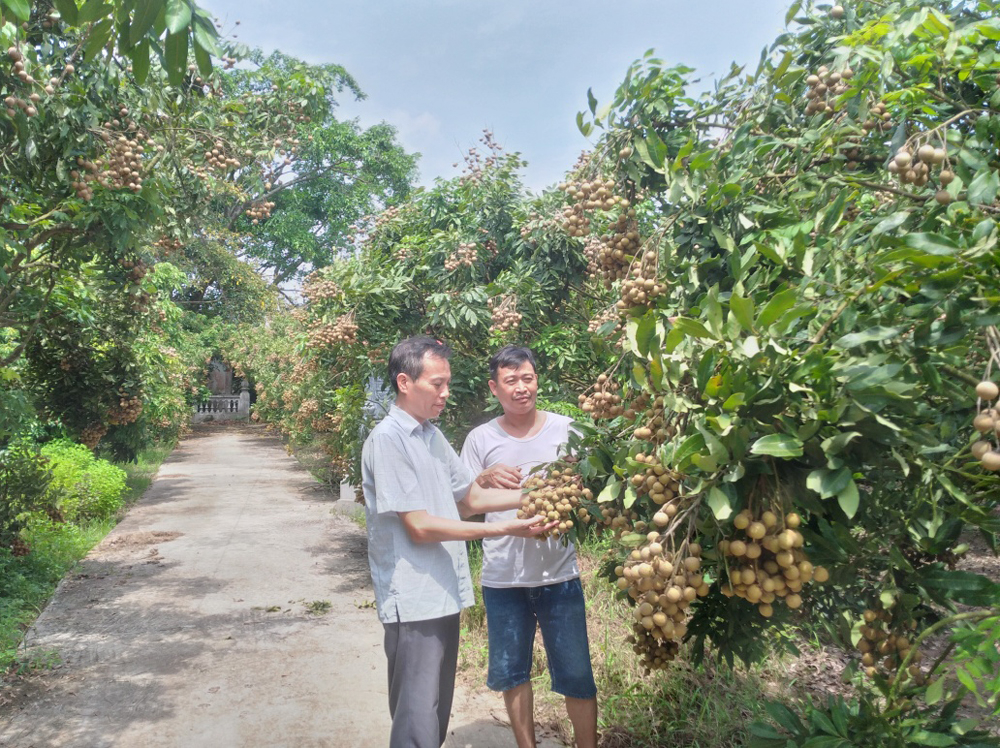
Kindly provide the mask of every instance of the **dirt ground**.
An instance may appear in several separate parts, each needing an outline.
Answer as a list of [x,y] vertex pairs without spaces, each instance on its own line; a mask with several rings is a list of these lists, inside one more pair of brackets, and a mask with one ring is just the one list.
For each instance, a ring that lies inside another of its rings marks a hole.
[[[365,531],[347,516],[359,508],[322,487],[286,453],[281,442],[254,428],[203,427],[184,440],[162,466],[150,489],[125,518],[64,581],[26,638],[25,649],[59,664],[8,683],[0,695],[0,745],[10,748],[74,747],[89,748],[229,747],[364,748],[387,745],[389,728],[382,630],[375,613],[367,564]],[[513,745],[500,696],[459,687],[446,747],[490,748]],[[540,746],[560,745],[544,739]]]

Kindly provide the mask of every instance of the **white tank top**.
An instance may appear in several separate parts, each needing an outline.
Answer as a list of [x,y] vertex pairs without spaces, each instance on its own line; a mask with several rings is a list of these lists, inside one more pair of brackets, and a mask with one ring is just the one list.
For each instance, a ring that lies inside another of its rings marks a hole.
[[[481,583],[488,587],[530,587],[563,582],[580,576],[573,543],[565,545],[557,538],[551,537],[543,541],[533,539],[505,536],[483,539],[484,556]],[[545,411],[546,421],[537,434],[526,438],[515,438],[502,429],[495,419],[472,430],[467,437],[461,452],[462,461],[477,475],[487,468],[500,463],[520,468],[525,478],[534,466],[555,460],[564,453],[572,418]],[[517,509],[502,512],[489,513],[484,516],[487,522],[516,518]]]

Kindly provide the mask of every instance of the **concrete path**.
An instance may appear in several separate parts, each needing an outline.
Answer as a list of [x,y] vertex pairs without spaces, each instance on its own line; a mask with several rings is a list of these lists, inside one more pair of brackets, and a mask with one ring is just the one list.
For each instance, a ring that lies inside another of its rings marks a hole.
[[[144,498],[63,583],[25,641],[36,654],[56,653],[62,664],[16,682],[0,710],[0,745],[10,748],[74,747],[85,748],[225,748],[232,747],[362,748],[386,746],[389,726],[382,630],[373,607],[364,530],[344,513],[357,510],[352,501],[337,501],[286,453],[281,443],[252,427],[201,429],[183,441],[165,463]],[[458,690],[447,748],[514,746],[499,695]]]

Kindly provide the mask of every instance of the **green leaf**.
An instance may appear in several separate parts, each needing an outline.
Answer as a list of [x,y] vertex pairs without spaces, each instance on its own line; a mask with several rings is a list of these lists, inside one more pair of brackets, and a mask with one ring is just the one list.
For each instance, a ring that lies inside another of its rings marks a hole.
[[626,487],[623,499],[623,504],[626,509],[630,508],[634,504],[638,497],[636,489],[630,484],[626,486]]
[[990,169],[986,169],[979,172],[969,185],[967,191],[966,199],[972,205],[988,205],[994,202],[1000,187],[1000,176],[994,171]]
[[775,322],[780,316],[794,305],[797,297],[797,293],[796,289],[786,289],[775,294],[762,309],[757,320],[757,324],[759,328],[765,329]]
[[728,497],[721,489],[716,486],[712,486],[709,490],[707,498],[707,502],[717,520],[722,521],[726,520],[732,513],[732,508]]
[[824,499],[841,493],[852,480],[852,473],[846,466],[835,470],[819,469],[812,471],[807,478],[807,488],[819,494]]
[[748,332],[753,332],[753,320],[755,312],[754,304],[752,300],[741,296],[734,291],[731,295],[729,303],[731,313],[736,319],[744,330]]
[[803,454],[803,443],[796,437],[784,434],[771,434],[758,439],[751,447],[751,454],[768,455],[778,457],[797,457]]
[[890,339],[898,338],[904,328],[900,327],[885,327],[877,326],[864,331],[845,335],[833,342],[833,347],[843,350],[847,350],[870,342],[879,342]]
[[113,32],[113,22],[111,18],[107,18],[95,24],[91,29],[89,37],[84,46],[84,57],[89,60],[94,58],[104,47],[110,39]]
[[940,748],[957,745],[956,741],[948,735],[942,733],[932,732],[925,730],[917,730],[909,736],[909,742],[917,745],[932,746]]
[[959,247],[954,241],[947,237],[938,234],[926,233],[910,233],[905,236],[904,241],[907,246],[924,251],[929,254],[947,256],[954,254]]
[[164,7],[165,0],[143,0],[138,3],[129,28],[129,46],[134,46],[146,35],[155,22],[157,17]]
[[128,52],[128,56],[132,63],[133,74],[137,83],[141,85],[145,82],[150,68],[149,45],[149,41],[145,39]]
[[176,34],[187,29],[191,23],[192,13],[190,3],[186,0],[167,0],[166,13],[166,21],[168,32]]
[[10,9],[14,16],[20,20],[25,22],[30,19],[30,3],[26,0],[2,0],[3,5]]
[[200,17],[194,18],[193,30],[195,43],[211,55],[220,55],[221,51],[218,46],[217,35],[214,27],[210,21]]
[[[195,38],[194,52],[197,65],[199,70],[203,76],[208,76],[212,71],[212,61],[209,52],[204,49],[198,41],[197,35]],[[474,322],[475,317],[471,310],[469,315]]]
[[924,694],[924,699],[928,705],[933,705],[940,701],[943,696],[944,682],[944,678],[939,677],[930,684]]
[[72,26],[76,26],[80,24],[78,9],[75,0],[54,0],[53,4],[59,12],[63,21]]
[[849,519],[855,515],[859,507],[860,501],[860,495],[855,482],[852,479],[849,484],[841,491],[837,495],[839,505]]
[[622,482],[613,476],[602,490],[596,500],[599,503],[604,503],[612,501],[616,499]]
[[832,437],[827,438],[822,442],[821,447],[826,455],[838,455],[845,449],[848,444],[856,438],[861,436],[860,432],[852,431],[850,432],[843,432]]
[[87,0],[80,9],[78,15],[78,21],[80,25],[91,23],[110,15],[113,11],[112,5],[104,0]]
[[707,338],[715,340],[717,338],[700,322],[691,318],[678,317],[673,324],[675,328],[690,336],[701,338]]
[[656,321],[653,315],[648,312],[640,318],[633,317],[629,318],[626,325],[626,333],[632,351],[641,357],[646,358],[656,337]]
[[166,54],[166,63],[169,81],[173,85],[179,85],[183,80],[187,68],[188,46],[188,35],[186,31],[178,34],[168,33],[165,46]]

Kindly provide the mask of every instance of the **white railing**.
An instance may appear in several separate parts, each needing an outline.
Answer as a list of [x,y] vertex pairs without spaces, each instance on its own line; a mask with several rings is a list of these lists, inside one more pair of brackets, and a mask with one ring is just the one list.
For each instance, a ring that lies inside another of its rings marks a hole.
[[194,422],[218,420],[245,420],[249,418],[250,406],[250,396],[249,387],[244,383],[241,393],[237,395],[214,395],[195,405]]

